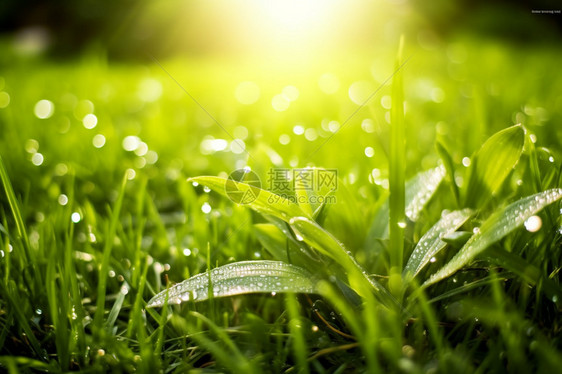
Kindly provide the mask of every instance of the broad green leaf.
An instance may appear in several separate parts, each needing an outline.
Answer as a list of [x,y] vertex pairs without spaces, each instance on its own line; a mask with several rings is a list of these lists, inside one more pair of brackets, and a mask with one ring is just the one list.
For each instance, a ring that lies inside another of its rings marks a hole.
[[434,256],[445,247],[447,243],[441,240],[442,237],[456,231],[461,226],[469,219],[472,214],[471,210],[467,208],[462,210],[450,212],[443,217],[429,230],[425,234],[419,241],[411,255],[403,271],[403,277],[411,276],[412,277],[416,276],[423,267],[427,265]]
[[196,275],[163,291],[156,295],[148,302],[147,307],[159,307],[163,305],[167,294],[171,303],[179,304],[186,301],[203,301],[208,299],[210,294],[214,298],[253,293],[291,292],[298,293],[316,293],[316,288],[312,275],[305,269],[279,261],[262,261],[245,261],[233,263],[216,268],[208,272]]
[[468,181],[465,191],[465,206],[472,207],[478,207],[489,199],[492,195],[498,191],[506,178],[518,162],[524,146],[525,132],[521,125],[516,125],[497,132],[487,140],[472,158]]
[[515,202],[488,218],[478,230],[449,262],[436,273],[431,276],[424,284],[424,286],[430,285],[439,281],[451,275],[468,263],[487,248],[498,241],[517,228],[524,224],[525,221],[537,213],[545,207],[562,198],[562,189],[552,189],[526,197]]
[[202,176],[187,179],[188,181],[197,183],[208,187],[224,196],[229,197],[226,189],[228,184],[229,188],[234,188],[243,193],[247,192],[254,194],[256,200],[244,204],[262,214],[272,215],[286,221],[293,217],[300,216],[304,216],[310,218],[310,215],[304,212],[298,205],[283,197],[275,194],[263,189],[241,182],[237,182],[231,179],[227,179],[213,176]]

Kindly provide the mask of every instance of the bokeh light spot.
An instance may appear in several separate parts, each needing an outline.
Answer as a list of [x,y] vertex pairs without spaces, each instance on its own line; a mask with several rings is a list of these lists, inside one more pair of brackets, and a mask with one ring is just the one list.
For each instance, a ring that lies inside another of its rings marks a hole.
[[54,113],[54,103],[49,100],[44,99],[37,102],[34,108],[34,113],[37,118],[42,119],[47,119],[51,117]]
[[248,81],[244,81],[239,84],[238,85],[235,90],[234,95],[237,101],[244,105],[249,105],[253,104],[259,100],[260,94],[260,88],[256,83]]
[[0,92],[0,108],[5,108],[9,105],[10,101],[10,95],[6,92]]
[[338,77],[333,74],[329,73],[326,73],[321,76],[318,81],[318,85],[321,91],[325,93],[326,94],[333,94],[337,92],[339,90],[340,86],[340,82],[338,78]]
[[374,91],[374,86],[370,82],[364,81],[356,81],[349,87],[348,94],[351,101],[358,105],[363,105],[367,101],[369,97]]
[[40,153],[36,152],[38,153],[34,153],[31,159],[31,161],[35,166],[39,166],[43,164],[44,160],[44,156]]
[[97,125],[98,120],[96,116],[94,114],[90,113],[86,115],[85,115],[82,121],[83,122],[83,126],[87,129],[92,129],[96,127]]
[[274,96],[272,99],[271,104],[274,110],[280,112],[285,111],[289,108],[290,104],[290,101],[282,94],[281,94]]
[[158,80],[151,78],[147,78],[140,82],[137,93],[138,98],[145,102],[154,102],[158,100],[161,96],[163,92],[162,84]]
[[122,145],[125,151],[132,151],[136,150],[141,142],[140,138],[136,136],[132,135],[129,135],[124,138],[122,142]]
[[94,147],[97,148],[102,148],[105,144],[106,140],[105,136],[101,134],[98,134],[94,136],[92,142]]
[[297,87],[290,85],[285,87],[284,87],[282,91],[283,96],[288,100],[292,102],[298,99],[300,93]]

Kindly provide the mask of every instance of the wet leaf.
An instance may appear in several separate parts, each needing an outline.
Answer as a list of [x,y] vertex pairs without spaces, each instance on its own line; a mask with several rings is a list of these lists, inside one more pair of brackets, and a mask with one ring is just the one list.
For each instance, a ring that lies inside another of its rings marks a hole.
[[[445,175],[445,169],[442,165],[441,166],[419,173],[406,183],[406,195],[405,199],[406,207],[406,215],[410,220],[414,222],[418,220],[421,212],[429,201],[439,186]],[[378,210],[369,232],[367,246],[369,249],[371,243],[378,239],[387,239],[389,231],[389,204],[388,197]]]
[[423,210],[439,186],[446,173],[444,166],[440,166],[418,174],[406,183],[406,215],[410,220],[415,222],[419,219],[421,211]]
[[478,230],[449,262],[436,273],[431,276],[424,284],[424,286],[433,284],[451,275],[474,259],[478,255],[487,248],[501,239],[511,232],[524,224],[526,220],[537,213],[545,207],[562,198],[562,189],[552,189],[523,198],[509,205],[486,220]]
[[464,210],[454,211],[449,213],[443,217],[429,230],[425,234],[419,241],[411,255],[403,271],[403,277],[411,276],[412,277],[416,276],[423,267],[427,265],[434,256],[445,247],[447,243],[442,240],[441,238],[454,232],[461,226],[471,217],[472,213],[471,209],[462,209]]
[[163,291],[156,295],[148,302],[147,307],[159,307],[163,305],[168,293],[169,304],[178,304],[188,301],[203,301],[208,299],[210,294],[214,298],[253,293],[291,292],[296,293],[316,293],[315,282],[311,274],[302,268],[282,262],[261,260],[262,261],[245,261],[233,263],[216,268],[208,272],[196,275]]

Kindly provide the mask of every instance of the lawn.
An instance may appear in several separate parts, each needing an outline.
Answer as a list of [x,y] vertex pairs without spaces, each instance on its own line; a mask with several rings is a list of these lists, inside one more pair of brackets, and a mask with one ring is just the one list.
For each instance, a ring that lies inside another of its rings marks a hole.
[[[290,58],[232,58],[227,62],[216,56],[160,58],[149,54],[140,62],[109,61],[98,50],[70,60],[14,56],[2,58],[0,77],[0,365],[6,371],[175,372],[403,372],[407,373],[556,372],[562,363],[561,310],[562,86],[560,44],[518,44],[461,33],[454,38],[428,44],[406,39],[404,47],[372,49],[336,59],[311,60],[298,65]],[[303,175],[317,184],[304,186]],[[0,45],[10,55],[9,43]]]

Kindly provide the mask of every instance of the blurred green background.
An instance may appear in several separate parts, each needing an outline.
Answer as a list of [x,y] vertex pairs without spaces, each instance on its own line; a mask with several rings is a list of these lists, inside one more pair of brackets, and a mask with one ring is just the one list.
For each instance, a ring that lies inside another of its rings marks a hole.
[[[297,1],[219,0],[197,1],[3,1],[0,7],[0,148],[18,191],[28,191],[31,205],[41,210],[44,203],[57,198],[69,173],[77,178],[78,193],[95,202],[106,202],[126,168],[148,177],[163,197],[176,179],[201,174],[225,174],[248,163],[264,177],[268,166],[302,167],[310,164],[339,169],[341,176],[362,199],[373,202],[387,187],[387,152],[390,99],[387,79],[392,75],[399,38],[404,34],[406,42],[405,57],[411,57],[405,67],[408,176],[438,164],[433,142],[440,138],[449,145],[456,163],[469,156],[489,134],[515,123],[522,123],[537,136],[538,142],[559,157],[562,86],[558,72],[561,50],[560,14],[536,14],[533,10],[556,10],[556,1],[501,1],[490,4],[484,1]],[[376,89],[381,88],[365,107],[359,108]]]

